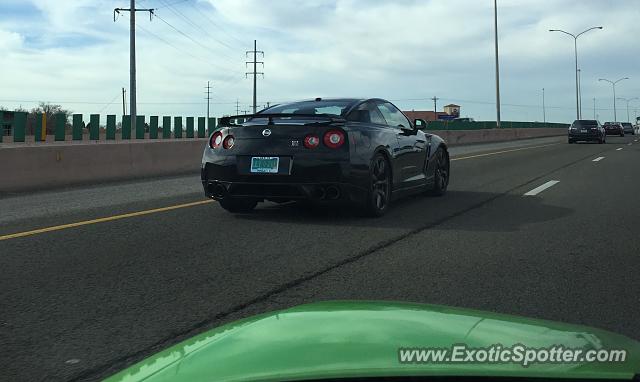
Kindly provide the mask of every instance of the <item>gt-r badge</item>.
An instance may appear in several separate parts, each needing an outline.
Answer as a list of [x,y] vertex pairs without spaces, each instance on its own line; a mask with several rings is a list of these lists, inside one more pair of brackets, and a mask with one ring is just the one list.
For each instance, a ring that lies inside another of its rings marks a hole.
[[262,135],[266,137],[270,136],[271,134],[271,130],[269,129],[265,129],[262,131]]

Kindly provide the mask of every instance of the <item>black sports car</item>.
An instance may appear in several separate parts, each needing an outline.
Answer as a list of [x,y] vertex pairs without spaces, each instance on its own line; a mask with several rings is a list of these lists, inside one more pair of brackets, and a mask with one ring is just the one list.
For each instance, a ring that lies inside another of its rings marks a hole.
[[201,177],[206,196],[217,200],[222,207],[232,212],[246,212],[252,210],[261,201],[283,202],[293,200],[306,200],[314,202],[346,202],[360,205],[369,216],[379,216],[386,212],[392,200],[410,193],[425,192],[435,195],[443,195],[448,187],[450,162],[446,143],[438,136],[421,131],[427,124],[422,120],[411,121],[390,102],[380,99],[318,99],[275,105],[256,114],[221,118],[217,130],[212,133],[202,159]]

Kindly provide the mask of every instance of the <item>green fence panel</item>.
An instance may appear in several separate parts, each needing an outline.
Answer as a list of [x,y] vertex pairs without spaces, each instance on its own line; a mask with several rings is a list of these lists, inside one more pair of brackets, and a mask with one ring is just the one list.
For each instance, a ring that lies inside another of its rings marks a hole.
[[194,138],[194,117],[186,117],[186,137],[189,138]]
[[136,118],[136,122],[135,133],[136,139],[144,139],[145,137],[145,132],[146,128],[145,121],[145,116],[143,115],[137,115]]
[[66,133],[65,130],[67,119],[67,117],[65,113],[56,113],[54,117],[54,140],[57,141],[64,141]]
[[182,138],[182,117],[174,117],[174,137],[177,138]]
[[210,117],[208,120],[208,128],[207,135],[211,135],[216,128],[216,118],[214,117]]
[[25,135],[27,119],[27,112],[16,112],[14,115],[14,119],[12,128],[13,132],[13,142],[25,142]]
[[163,139],[170,139],[171,137],[171,117],[169,116],[163,116],[162,133]]
[[205,132],[206,117],[198,117],[197,132],[197,137],[200,138],[204,138],[205,136],[206,130]]
[[35,114],[34,127],[34,137],[36,142],[38,142],[42,141],[42,136],[43,120],[42,116],[44,115],[41,113],[37,113]]
[[123,115],[122,120],[121,138],[124,140],[128,140],[131,139],[131,116],[129,115]]
[[106,128],[106,140],[115,140],[116,130],[116,115],[107,115]]
[[73,114],[72,119],[72,139],[75,140],[82,140],[83,138],[83,115],[81,114]]
[[92,140],[99,140],[100,115],[98,114],[92,114],[91,113],[90,118],[89,139]]
[[150,116],[149,127],[149,138],[152,139],[157,139],[158,137],[158,116]]

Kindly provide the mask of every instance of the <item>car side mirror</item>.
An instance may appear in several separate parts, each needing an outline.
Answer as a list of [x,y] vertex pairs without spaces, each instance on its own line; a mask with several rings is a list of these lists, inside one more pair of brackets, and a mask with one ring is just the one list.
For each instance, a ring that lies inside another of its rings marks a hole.
[[416,130],[422,130],[426,128],[427,128],[427,123],[425,120],[421,119],[415,119],[414,122],[414,126]]

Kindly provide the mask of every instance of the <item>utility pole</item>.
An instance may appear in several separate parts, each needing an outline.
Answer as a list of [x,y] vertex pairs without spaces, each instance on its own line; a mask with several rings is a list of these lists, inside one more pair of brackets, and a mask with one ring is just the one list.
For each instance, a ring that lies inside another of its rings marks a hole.
[[498,33],[497,10],[497,0],[494,0],[494,28],[495,50],[495,64],[496,86],[496,127],[499,128],[501,127],[500,106],[500,96],[499,73],[499,60],[498,37]]
[[543,123],[547,124],[546,123],[546,113],[545,96],[545,88],[542,88],[542,98],[543,116]]
[[209,120],[210,114],[210,91],[211,87],[210,85],[210,81],[207,81],[206,92],[205,92],[207,95],[206,99],[207,101],[207,121]]
[[596,99],[594,96],[593,101],[593,112],[594,120],[598,119],[596,117]]
[[245,116],[246,115],[251,111],[249,110],[242,110],[242,112]]
[[123,116],[126,115],[126,91],[124,87],[122,89],[122,104]]
[[433,100],[434,104],[434,120],[436,121],[438,120],[437,109],[437,100],[439,100],[440,99],[435,96],[430,99]]
[[264,62],[257,61],[257,54],[261,54],[264,58],[264,51],[257,51],[257,42],[258,41],[254,40],[254,47],[253,51],[246,51],[246,55],[253,54],[253,62],[247,61],[246,65],[253,63],[253,72],[249,72],[245,73],[245,76],[252,74],[253,76],[253,113],[255,114],[257,111],[257,91],[256,93],[257,78],[258,73],[264,77],[264,72],[257,72],[257,64],[262,64],[264,68]]
[[150,21],[155,10],[150,8],[144,9],[135,9],[135,0],[130,0],[130,8],[114,8],[114,23],[116,20],[116,14],[120,15],[120,12],[130,12],[130,98],[131,128],[134,132],[136,128],[136,112],[137,114],[136,105],[136,67],[135,44],[135,16],[136,12],[149,12]]
[[237,98],[236,105],[236,115],[239,115],[240,114],[239,105],[239,101]]

